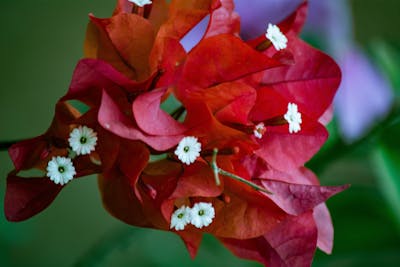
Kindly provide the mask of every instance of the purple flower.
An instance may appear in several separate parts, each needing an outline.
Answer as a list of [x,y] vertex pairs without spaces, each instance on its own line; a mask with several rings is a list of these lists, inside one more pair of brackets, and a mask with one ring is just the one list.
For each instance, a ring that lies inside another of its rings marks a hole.
[[309,16],[305,28],[305,32],[321,37],[326,41],[322,44],[324,49],[332,55],[337,61],[341,67],[342,71],[342,83],[336,96],[335,102],[336,112],[339,124],[340,130],[346,141],[351,142],[359,138],[375,123],[384,117],[390,109],[393,97],[392,91],[386,79],[370,61],[360,48],[355,44],[352,23],[352,19],[347,0],[324,1],[316,0],[310,0]]
[[244,0],[235,0],[235,9],[239,14],[241,18],[241,37],[244,39],[249,39],[260,36],[264,31],[265,33],[268,23],[276,24],[281,21],[295,10],[303,0],[250,0],[252,1]]
[[380,120],[390,109],[393,96],[389,84],[379,71],[356,46],[351,46],[348,50],[341,53],[341,57],[338,60],[342,70],[342,82],[335,99],[336,112],[340,128],[344,137],[348,141],[352,141],[362,136],[372,125]]

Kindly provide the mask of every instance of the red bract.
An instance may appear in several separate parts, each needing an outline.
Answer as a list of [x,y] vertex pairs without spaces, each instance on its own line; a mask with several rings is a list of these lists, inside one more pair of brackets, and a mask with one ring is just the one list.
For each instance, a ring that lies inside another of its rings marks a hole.
[[[6,218],[11,221],[20,221],[25,220],[45,209],[54,199],[64,186],[55,184],[44,175],[35,177],[24,177],[21,172],[36,169],[43,173],[45,172],[47,164],[54,156],[68,156],[68,137],[71,130],[78,121],[77,120],[80,114],[76,109],[65,103],[59,103],[56,107],[56,112],[53,122],[48,130],[41,136],[14,144],[9,150],[10,156],[16,168],[8,174],[7,181],[7,188],[4,207]],[[76,177],[80,177],[99,172],[100,170],[98,166],[92,162],[96,155],[92,155],[93,158],[86,155],[73,160],[77,172]]]
[[139,81],[145,80],[153,73],[157,72],[158,62],[156,61],[164,42],[170,39],[177,40],[181,38],[205,16],[218,5],[218,1],[210,0],[203,0],[199,1],[189,0],[178,0],[172,1],[168,5],[165,0],[157,0],[150,6],[139,8],[126,0],[119,1],[116,9],[112,17],[108,19],[100,19],[90,16],[91,20],[89,24],[85,46],[85,53],[87,57],[92,58],[102,59],[110,63],[117,69],[129,77]]
[[[85,43],[85,58],[77,63],[68,92],[58,103],[55,118],[49,130],[42,136],[16,144],[9,150],[16,169],[9,174],[5,206],[7,219],[17,221],[26,219],[41,211],[50,204],[62,188],[44,177],[34,179],[18,177],[18,171],[37,168],[43,171],[53,155],[68,156],[68,137],[72,129],[85,124],[97,132],[97,146],[89,155],[72,156],[77,172],[76,177],[99,172],[99,187],[104,207],[115,217],[131,225],[176,232],[185,243],[192,258],[196,255],[203,233],[211,233],[237,256],[258,261],[271,267],[284,266],[304,267],[310,266],[316,247],[330,254],[333,243],[333,228],[325,200],[343,190],[346,186],[329,187],[320,185],[315,175],[303,166],[320,148],[329,135],[322,123],[328,121],[332,100],[340,81],[340,71],[332,59],[301,41],[298,36],[305,19],[307,3],[300,5],[298,10],[278,25],[289,41],[287,47],[278,52],[262,32],[257,39],[245,41],[240,38],[239,18],[232,0],[177,0],[173,1],[153,0],[153,4],[140,7],[127,0],[119,0],[111,18],[100,19],[91,15]],[[209,24],[198,44],[187,53],[181,44],[182,38],[209,14]],[[88,111],[82,115],[70,106],[71,100],[87,105]],[[165,101],[172,101],[176,107],[166,112]]]
[[[161,88],[157,91],[145,92],[151,89],[151,85],[154,77],[147,81],[141,83],[137,83],[128,79],[118,72],[111,66],[105,62],[97,60],[85,59],[79,62],[74,73],[69,92],[61,100],[78,100],[86,104],[94,109],[98,109],[97,119],[99,124],[109,131],[118,136],[132,140],[139,140],[144,142],[156,150],[163,150],[168,149],[177,144],[183,136],[184,127],[175,121],[171,123],[172,117],[160,109],[160,102],[165,92]],[[159,132],[155,131],[154,126],[165,130]],[[153,116],[153,118],[146,120],[149,116]],[[142,112],[145,108],[147,112]],[[152,113],[147,113],[150,109]],[[153,131],[148,128],[153,127]]]

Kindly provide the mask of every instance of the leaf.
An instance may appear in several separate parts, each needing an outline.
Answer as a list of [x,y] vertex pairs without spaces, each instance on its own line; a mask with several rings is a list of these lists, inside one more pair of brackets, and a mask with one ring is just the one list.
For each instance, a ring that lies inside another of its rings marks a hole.
[[262,81],[264,85],[271,87],[285,97],[288,102],[297,103],[301,112],[314,119],[318,120],[329,107],[338,88],[341,78],[341,73],[337,64],[327,55],[313,48],[301,40],[294,36],[288,36],[288,50],[292,51],[295,64],[266,70]]
[[[119,169],[121,170],[124,175],[128,178],[130,185],[131,190],[134,190],[137,198],[141,200],[139,191],[137,187],[137,184],[140,178],[141,173],[147,165],[149,159],[150,153],[146,146],[142,142],[134,141],[130,141],[124,140],[121,143],[120,152],[118,158]],[[132,164],[132,155],[136,156],[135,164]]]
[[328,254],[332,253],[333,246],[334,232],[333,226],[331,218],[330,213],[325,203],[322,203],[315,207],[313,212],[314,220],[316,224],[318,230],[318,234],[317,247],[323,251]]
[[133,114],[138,125],[141,129],[148,134],[153,135],[180,135],[184,133],[187,129],[181,124],[177,121],[172,118],[169,114],[162,110],[160,106],[162,97],[166,94],[166,89],[160,89],[147,92],[142,94],[137,97],[133,103],[132,108]]
[[157,150],[166,150],[176,145],[183,137],[183,135],[150,135],[140,131],[133,119],[129,117],[121,111],[118,105],[109,94],[105,91],[103,91],[102,100],[98,116],[99,123],[106,129],[115,134],[121,137],[126,138],[132,140],[140,140]]
[[210,19],[204,38],[206,38],[220,34],[227,34],[238,35],[240,30],[240,18],[238,14],[234,10],[234,5],[233,0],[220,0],[221,6],[211,12]]
[[323,125],[308,118],[303,115],[302,118],[303,119],[302,128],[300,132],[291,135],[288,131],[287,125],[271,127],[267,128],[267,134],[259,142],[262,148],[258,150],[255,153],[262,158],[272,166],[277,169],[284,171],[290,169],[297,168],[303,165],[315,155],[324,143],[328,137],[328,133]]
[[71,83],[68,92],[61,100],[64,101],[72,99],[78,100],[92,107],[96,107],[100,104],[102,92],[105,87],[110,91],[121,91],[137,93],[146,88],[146,84],[142,83],[137,83],[129,79],[118,71],[108,63],[101,60],[91,59],[81,59],[78,63],[74,71]]
[[[155,0],[157,1],[153,1],[151,7],[149,5],[145,5],[144,8],[145,17],[148,17],[149,22],[151,23],[156,30],[157,31],[160,26],[168,17],[168,6],[167,1],[163,0]],[[118,0],[117,4],[113,13],[113,15],[117,15],[121,13],[124,13],[131,14],[133,9],[134,3],[126,0]]]
[[143,208],[132,187],[131,182],[126,176],[114,169],[113,170],[98,176],[99,189],[104,208],[113,216],[126,223],[131,225],[143,227],[151,227],[152,225],[147,219],[144,213]]
[[248,151],[258,146],[250,139],[249,135],[240,131],[224,125],[217,120],[206,105],[206,104],[201,101],[194,101],[187,103],[187,116],[185,122],[189,129],[188,134],[198,137],[201,143],[204,144],[203,150],[218,148],[222,148],[239,146],[244,151]]
[[43,135],[30,139],[24,140],[12,145],[9,149],[9,155],[13,163],[17,172],[23,169],[29,169],[36,165],[39,159],[46,155],[47,147],[47,143],[44,136]]
[[224,186],[216,186],[214,177],[212,171],[211,167],[206,163],[202,161],[197,161],[192,164],[184,168],[184,172],[179,178],[176,188],[171,198],[192,197],[218,197],[222,192]]
[[48,178],[22,178],[12,174],[7,177],[7,186],[5,198],[4,209],[7,220],[16,222],[25,220],[37,214],[49,206],[60,192],[63,186],[57,185]]
[[204,39],[195,47],[190,52],[184,66],[181,80],[178,86],[177,94],[179,99],[189,97],[193,91],[202,90],[208,87],[217,85],[221,83],[235,80],[256,72],[281,65],[281,63],[275,60],[270,58],[255,50],[238,38],[227,34],[223,34]]
[[207,15],[209,14],[210,10],[217,8],[219,4],[219,0],[172,0],[169,7],[169,17],[167,21],[162,25],[158,33],[157,38],[162,38],[167,37],[169,38],[180,39],[188,32]]
[[317,230],[311,213],[306,213],[302,215],[290,217],[278,225],[271,231],[261,237],[246,240],[224,239],[220,239],[224,244],[229,249],[237,256],[242,258],[256,260],[262,263],[266,266],[287,267],[301,267],[310,266],[313,258],[316,247]]
[[316,185],[294,184],[277,181],[266,179],[262,179],[261,184],[269,191],[273,194],[266,194],[266,196],[273,200],[276,204],[286,212],[292,215],[298,215],[311,210],[320,204],[325,202],[330,197],[344,190],[348,187],[347,185],[341,186],[320,186]]
[[[108,19],[100,19],[91,17],[92,21],[106,33],[113,46],[117,51],[118,55],[121,57],[121,61],[131,68],[135,74],[135,80],[142,81],[150,76],[149,62],[148,59],[155,40],[155,33],[153,27],[149,21],[140,16],[134,14],[120,13],[121,14],[115,15]],[[98,55],[102,52],[107,53],[106,51],[98,51]]]
[[370,50],[376,62],[384,73],[389,79],[391,83],[393,88],[398,96],[400,95],[400,78],[398,74],[400,71],[400,63],[399,65],[400,57],[400,53],[392,46],[382,40],[372,42]]
[[384,196],[388,205],[391,209],[395,217],[397,224],[400,230],[400,164],[400,156],[396,148],[395,152],[391,147],[389,147],[382,145],[377,147],[374,153],[374,163],[376,166],[375,170],[379,176],[378,177],[377,181],[380,187],[381,192]]
[[227,82],[204,90],[195,92],[190,97],[194,99],[205,102],[217,119],[222,123],[226,124],[231,123],[248,124],[248,116],[255,102],[257,93],[255,89],[250,86],[240,82]]
[[213,199],[213,205],[215,209],[216,216],[212,224],[205,230],[218,237],[226,238],[245,239],[254,238],[270,231],[281,222],[286,219],[288,215],[273,202],[265,196],[244,184],[229,178],[224,178],[224,193],[229,200],[225,200]]

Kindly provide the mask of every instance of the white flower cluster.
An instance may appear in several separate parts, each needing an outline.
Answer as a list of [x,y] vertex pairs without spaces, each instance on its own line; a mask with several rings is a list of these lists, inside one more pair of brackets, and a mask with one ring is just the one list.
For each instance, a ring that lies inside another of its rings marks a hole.
[[65,184],[72,180],[74,176],[76,173],[75,169],[70,158],[63,157],[57,156],[58,157],[54,157],[48,162],[47,169],[47,176],[56,184],[64,185]]
[[289,103],[287,112],[284,116],[284,118],[289,124],[289,133],[296,133],[300,131],[301,129],[301,125],[302,121],[301,114],[302,113],[298,112],[298,107],[297,105],[293,103]]
[[257,124],[254,129],[253,132],[254,136],[259,139],[261,139],[265,133],[266,132],[266,128],[263,122],[262,122],[258,124]]
[[189,165],[195,161],[200,155],[201,149],[201,143],[199,143],[197,138],[192,136],[187,136],[182,139],[179,143],[174,153],[178,156],[179,160],[188,165]]
[[286,49],[288,40],[286,37],[280,30],[279,27],[270,23],[269,22],[268,27],[265,36],[271,41],[276,50]]
[[71,133],[70,132],[69,144],[73,151],[78,155],[83,155],[90,154],[90,152],[95,150],[95,148],[97,141],[97,133],[92,130],[93,129],[86,127],[88,126],[80,126],[77,128],[73,129]]
[[[84,155],[89,154],[96,149],[95,148],[97,141],[97,133],[93,131],[94,130],[85,126],[79,126],[78,128],[74,128],[71,132],[68,140],[71,148],[77,155]],[[47,168],[47,176],[56,184],[64,185],[70,181],[76,175],[76,171],[74,166],[70,158],[66,157],[56,156],[51,159],[48,163]]]
[[183,230],[189,223],[200,229],[209,226],[212,222],[215,216],[215,212],[214,208],[211,203],[202,202],[197,203],[191,208],[183,206],[176,210],[171,216],[171,221],[170,228],[177,230],[175,231]]

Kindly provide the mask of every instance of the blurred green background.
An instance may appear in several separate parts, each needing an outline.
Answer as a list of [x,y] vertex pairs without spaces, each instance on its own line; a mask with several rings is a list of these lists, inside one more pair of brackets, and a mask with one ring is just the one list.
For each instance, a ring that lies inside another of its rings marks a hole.
[[[12,164],[5,150],[0,153],[0,266],[208,266],[260,266],[251,262],[238,260],[209,236],[204,239],[200,252],[195,261],[191,261],[181,241],[173,234],[127,226],[108,215],[101,205],[95,177],[89,177],[69,184],[48,209],[33,218],[23,223],[8,223],[3,214],[3,203],[6,175],[12,168]],[[114,0],[80,0],[60,1],[56,0],[16,1],[1,0],[0,7],[2,14],[0,21],[1,88],[0,93],[0,141],[21,139],[39,135],[47,129],[53,115],[55,101],[66,92],[75,65],[82,56],[82,47],[89,11],[100,17],[109,17],[114,6]],[[318,251],[313,266],[342,266],[400,266],[400,122],[395,120],[376,135],[348,148],[342,146],[336,157],[328,157],[323,164],[316,159],[311,163],[324,184],[352,184],[351,188],[328,201],[335,228],[335,246],[333,255],[328,256]],[[357,39],[390,79],[395,89],[400,90],[400,41],[399,24],[400,0],[352,0],[352,4]],[[340,143],[335,138],[335,126],[331,125],[332,136],[331,147]],[[333,153],[328,145],[322,153]]]

